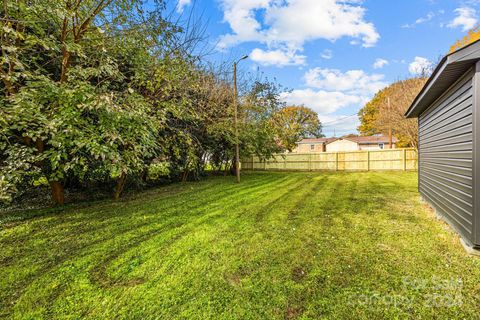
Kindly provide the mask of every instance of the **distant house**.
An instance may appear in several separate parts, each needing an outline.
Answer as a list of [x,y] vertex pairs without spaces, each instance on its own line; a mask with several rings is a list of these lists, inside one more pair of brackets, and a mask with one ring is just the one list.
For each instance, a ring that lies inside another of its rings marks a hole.
[[[326,152],[350,151],[365,150],[375,150],[390,149],[389,137],[381,135],[376,136],[368,136],[352,137],[340,138],[328,144],[326,148]],[[397,139],[394,137],[392,137],[392,145],[391,149],[396,148]]]
[[300,141],[297,144],[297,148],[292,152],[300,153],[321,152],[326,152],[326,145],[332,142],[337,140],[339,138],[307,138],[309,139],[304,139]]
[[[389,137],[381,135],[376,136],[351,137],[339,138],[322,138],[304,139],[298,142],[298,147],[293,151],[299,153],[334,152],[368,150],[373,150],[390,149]],[[393,137],[392,140],[392,149],[396,148],[397,138]]]

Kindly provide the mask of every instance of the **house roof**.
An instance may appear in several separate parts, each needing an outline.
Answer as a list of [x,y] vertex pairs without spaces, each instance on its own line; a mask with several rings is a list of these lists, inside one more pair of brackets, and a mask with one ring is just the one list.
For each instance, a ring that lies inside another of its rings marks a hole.
[[[372,144],[385,143],[389,143],[389,137],[384,135],[377,135],[375,136],[368,136],[348,137],[344,138],[345,140],[349,140],[355,142],[359,144]],[[392,137],[392,142],[397,144],[398,140],[396,137]]]
[[[328,138],[310,138],[304,139],[298,142],[300,144],[318,144],[323,143],[328,144],[341,139],[346,140],[352,141],[359,144],[372,144],[385,143],[389,143],[389,137],[382,135],[375,136],[362,136],[356,137],[334,138],[336,137]],[[392,139],[393,143],[397,143],[398,139],[394,137]]]
[[303,139],[297,143],[302,144],[318,144],[323,143],[327,144],[336,140],[338,140],[338,138],[305,138],[307,139]]
[[413,118],[417,117],[429,107],[434,102],[452,85],[476,63],[480,58],[480,40],[478,40],[454,52],[447,55],[441,60],[428,80],[407,111],[405,115],[409,118]]

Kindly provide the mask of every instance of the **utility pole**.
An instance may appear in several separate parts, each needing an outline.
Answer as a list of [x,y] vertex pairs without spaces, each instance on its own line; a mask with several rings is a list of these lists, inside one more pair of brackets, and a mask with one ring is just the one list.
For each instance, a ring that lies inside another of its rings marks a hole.
[[238,105],[237,74],[237,65],[240,61],[248,58],[247,54],[233,64],[233,70],[234,92],[234,97],[233,101],[234,105],[234,120],[235,142],[235,164],[236,182],[240,184],[240,170],[239,147],[238,124]]
[[[393,148],[392,143],[393,143],[392,132],[392,125],[391,120],[390,118],[389,125],[389,148],[391,149]],[[388,110],[390,116],[391,114],[391,110],[390,97],[387,98],[388,104]]]

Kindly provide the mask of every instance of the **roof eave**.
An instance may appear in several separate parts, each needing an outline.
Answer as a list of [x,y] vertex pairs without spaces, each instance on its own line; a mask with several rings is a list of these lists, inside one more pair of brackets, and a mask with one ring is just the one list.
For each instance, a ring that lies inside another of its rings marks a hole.
[[[471,65],[472,64],[480,59],[480,40],[478,40],[445,56],[439,63],[430,77],[405,114],[406,118],[412,118],[417,117],[428,108],[428,106],[441,96],[441,94],[434,94],[428,97],[428,93],[433,89],[437,83],[444,81],[440,85],[445,87],[440,90],[446,90],[445,84],[452,85],[457,80],[452,75],[452,69],[457,69],[453,72],[466,72]],[[450,69],[447,73],[446,69]],[[445,75],[442,79],[444,72]],[[439,81],[440,78],[443,81]]]
[[417,117],[421,113],[418,107],[419,104],[425,96],[425,95],[433,86],[438,79],[442,72],[449,63],[449,56],[445,56],[439,63],[430,77],[427,81],[424,86],[411,105],[405,114],[406,118],[413,118]]

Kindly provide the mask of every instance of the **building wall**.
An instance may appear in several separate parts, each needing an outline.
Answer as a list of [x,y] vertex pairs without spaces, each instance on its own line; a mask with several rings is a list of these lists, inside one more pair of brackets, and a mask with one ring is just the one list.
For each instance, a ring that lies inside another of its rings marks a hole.
[[[317,143],[307,144],[301,143],[303,144],[298,144],[297,148],[292,152],[300,153],[323,152],[324,152],[324,144],[322,143]],[[311,145],[314,145],[314,150],[311,149]]]
[[[296,148],[291,152],[296,153],[307,153],[330,152],[345,151],[368,150],[381,150],[378,144],[357,144],[354,142],[347,140],[339,140],[334,142],[333,141],[334,145],[331,143],[326,146],[320,143],[304,143],[298,144]],[[388,143],[384,143],[384,149],[390,149]],[[392,144],[392,149],[396,149],[396,143]],[[311,145],[314,145],[314,150],[311,149]],[[329,148],[330,150],[326,149]]]
[[358,144],[352,141],[348,140],[337,140],[333,142],[326,145],[326,151],[329,152],[352,151],[356,151],[360,150]]
[[[367,145],[361,144],[359,146],[361,151],[362,150],[381,150],[378,144],[371,144]],[[384,144],[384,149],[390,149],[389,145],[391,144],[388,143]],[[392,145],[392,149],[396,149],[396,144],[393,143]]]
[[473,129],[473,90],[472,86],[474,70],[467,73],[419,117],[419,190],[425,200],[458,231],[467,243],[475,245],[473,235],[474,212],[473,199]]

